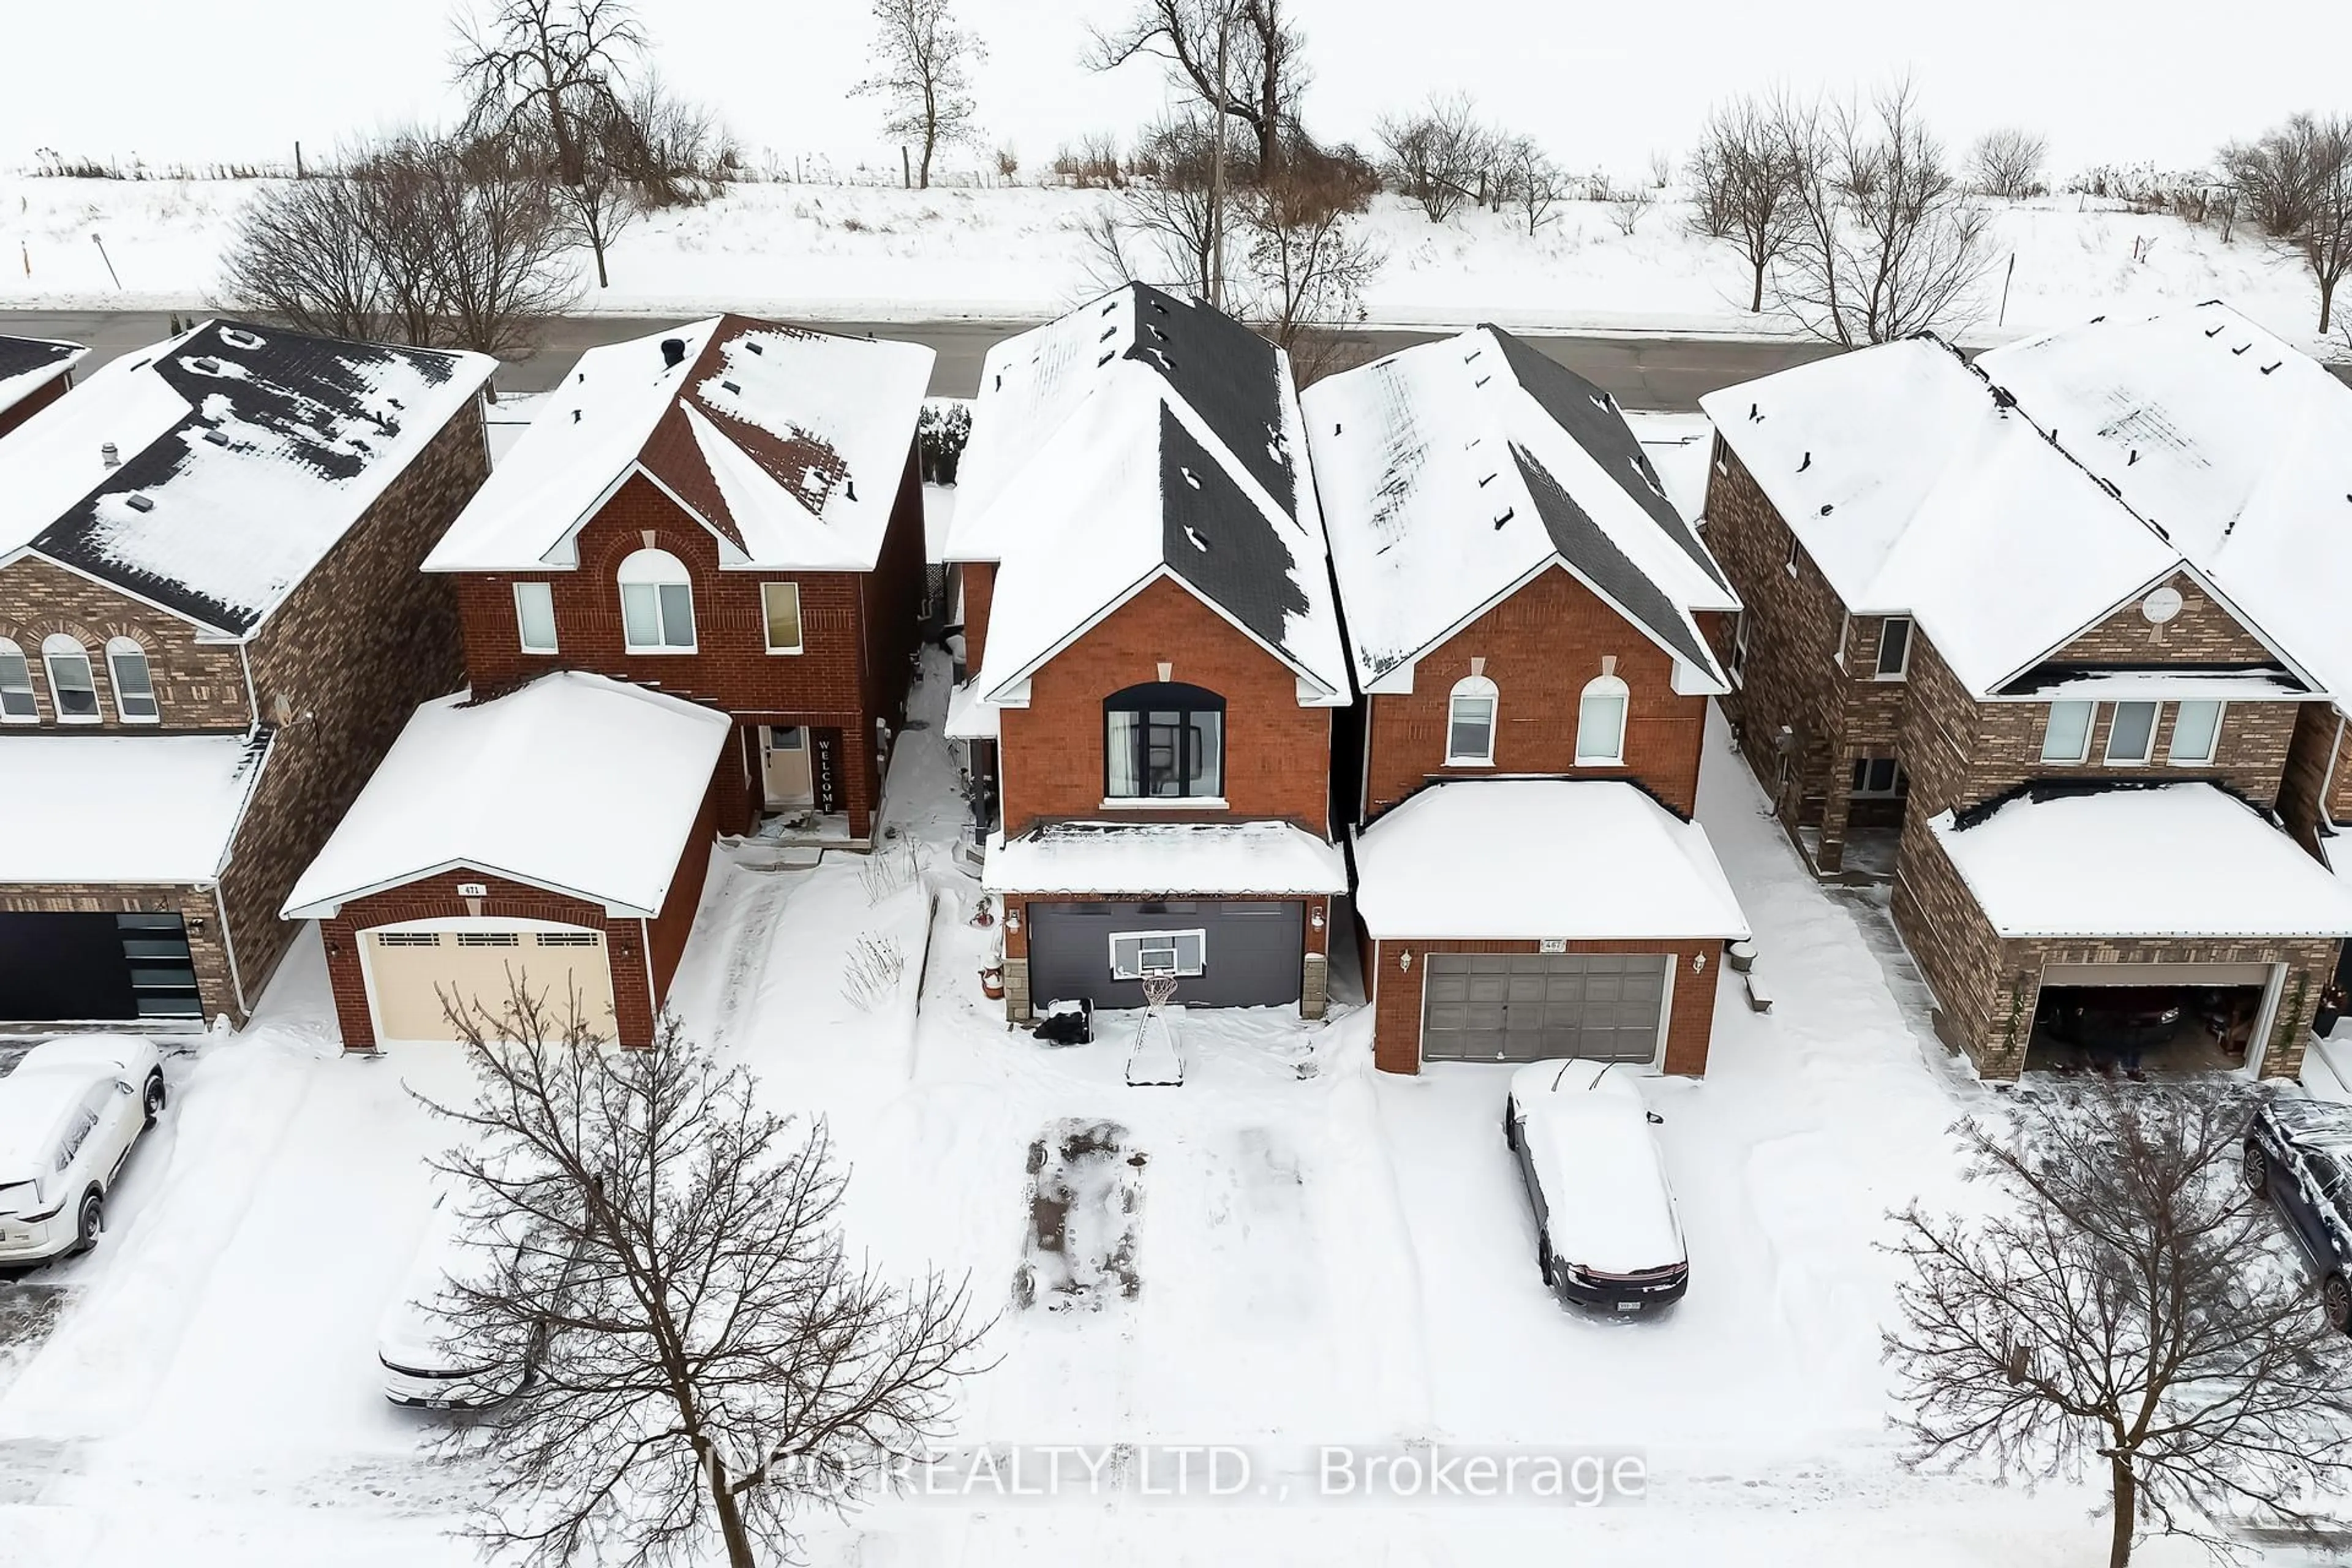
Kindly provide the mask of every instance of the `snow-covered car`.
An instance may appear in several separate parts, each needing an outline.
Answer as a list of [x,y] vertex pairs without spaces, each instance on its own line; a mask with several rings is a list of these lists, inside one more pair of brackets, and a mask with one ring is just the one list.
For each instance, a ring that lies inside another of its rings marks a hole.
[[92,1035],[56,1039],[33,1047],[0,1082],[0,1265],[31,1262],[91,1248],[103,1230],[105,1202],[139,1137],[158,1120],[167,1100],[158,1053],[151,1041],[130,1036]]
[[1647,1110],[1632,1074],[1592,1061],[1551,1059],[1522,1068],[1511,1079],[1504,1121],[1506,1142],[1517,1155],[1538,1226],[1538,1265],[1544,1282],[1568,1302],[1632,1313],[1662,1307],[1680,1299],[1688,1286],[1687,1254],[1661,1153],[1650,1127],[1659,1119]]
[[485,1357],[466,1352],[458,1344],[458,1326],[446,1311],[447,1293],[454,1283],[488,1284],[522,1245],[513,1229],[485,1220],[472,1211],[467,1195],[446,1182],[437,1183],[432,1214],[424,1237],[395,1297],[380,1321],[377,1345],[386,1397],[398,1405],[434,1410],[465,1410],[488,1407],[512,1396],[528,1379],[527,1357]]
[[2318,1100],[2279,1098],[2261,1108],[2246,1132],[2242,1160],[2244,1181],[2255,1193],[2267,1194],[2314,1265],[2323,1309],[2330,1323],[2340,1331],[2352,1332],[2352,1107]]

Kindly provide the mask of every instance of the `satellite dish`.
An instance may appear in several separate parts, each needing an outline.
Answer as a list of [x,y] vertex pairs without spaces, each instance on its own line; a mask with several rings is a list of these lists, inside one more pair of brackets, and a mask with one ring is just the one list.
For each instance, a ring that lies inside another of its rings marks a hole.
[[2177,589],[2168,585],[2155,590],[2143,601],[2141,611],[2145,618],[2152,624],[2160,626],[2174,620],[2183,609],[2183,597]]

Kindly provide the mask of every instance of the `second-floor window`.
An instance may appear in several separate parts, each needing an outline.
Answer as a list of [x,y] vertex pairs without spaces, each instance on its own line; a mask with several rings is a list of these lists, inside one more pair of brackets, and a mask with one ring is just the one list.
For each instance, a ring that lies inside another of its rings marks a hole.
[[1882,621],[1874,672],[1878,679],[1900,679],[1906,676],[1914,625],[1908,616],[1888,616]]
[[517,582],[513,586],[519,645],[523,652],[538,654],[555,654],[558,650],[557,628],[551,584],[536,582]]
[[0,723],[30,723],[37,721],[38,710],[28,662],[21,647],[12,640],[0,637]]
[[1106,800],[1176,800],[1221,798],[1223,793],[1223,773],[1224,699],[1202,689],[1181,683],[1155,683],[1129,688],[1106,700]]
[[2174,764],[2205,764],[2214,762],[2224,704],[2212,700],[2185,700],[2176,704],[2174,726],[2168,750],[2168,760]]
[[690,575],[682,561],[664,550],[641,550],[623,560],[618,574],[623,613],[625,650],[632,653],[683,653],[694,651],[697,645]]
[[803,651],[803,645],[799,584],[790,582],[762,584],[761,592],[767,650],[772,653],[797,654]]
[[86,647],[71,636],[58,633],[44,640],[42,653],[58,720],[65,723],[97,723],[101,718],[90,658]]
[[1580,765],[1614,765],[1622,763],[1628,696],[1626,682],[1612,676],[1601,676],[1586,684],[1580,697],[1575,757]]
[[160,721],[160,709],[153,688],[149,660],[142,645],[128,637],[110,639],[106,651],[118,714],[125,723],[152,723]]
[[1493,763],[1497,689],[1491,680],[1474,675],[1454,685],[1449,701],[1446,762],[1450,764],[1488,765]]
[[2104,759],[2110,764],[2136,764],[2147,763],[2151,756],[2154,734],[2160,705],[2153,702],[2122,702],[2115,705]]
[[2041,756],[2045,763],[2079,763],[2086,759],[2095,710],[2095,703],[2081,701],[2063,701],[2051,704]]

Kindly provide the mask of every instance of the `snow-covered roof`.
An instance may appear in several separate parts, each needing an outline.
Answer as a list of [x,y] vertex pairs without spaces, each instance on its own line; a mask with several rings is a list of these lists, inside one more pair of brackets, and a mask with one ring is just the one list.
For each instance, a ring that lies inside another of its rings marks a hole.
[[842,336],[728,314],[586,353],[426,560],[427,571],[530,571],[575,567],[577,531],[628,478],[642,471],[717,536],[722,565],[760,569],[870,570],[877,558],[899,489],[936,354],[922,344]]
[[1129,896],[1262,895],[1300,896],[1345,892],[1349,879],[1339,848],[1293,825],[1267,820],[1231,823],[1062,823],[1047,825],[1012,839],[994,838],[988,847],[983,886],[992,891],[1032,893],[1117,893]]
[[67,374],[89,353],[86,347],[73,342],[0,335],[0,415],[5,413]]
[[2000,937],[2340,937],[2352,935],[2352,890],[2251,805],[2209,784],[2189,783],[2151,786],[2039,786],[1957,818],[1948,811],[1928,826]]
[[1621,781],[1471,780],[1425,787],[1360,832],[1356,840],[1357,911],[1375,939],[1639,939],[1744,938],[1750,929],[1702,826],[1681,819],[1638,788]]
[[500,697],[476,704],[464,691],[421,705],[328,842],[289,893],[283,913],[289,919],[325,918],[344,902],[457,867],[468,868],[598,902],[621,914],[650,918],[660,911],[732,724],[726,715],[672,696],[594,675],[569,671],[549,674]]
[[487,356],[358,343],[227,321],[209,321],[154,348],[111,362],[0,442],[0,562],[26,550],[236,638],[251,634],[477,394],[497,365]]
[[2332,692],[2352,695],[2352,618],[2343,614],[2343,589],[2352,582],[2352,390],[2313,360],[2219,301],[2140,317],[2116,317],[1987,352],[1978,363],[2070,452],[2197,565],[2228,597]]
[[1318,382],[1302,399],[1356,673],[1367,692],[1409,684],[1412,661],[1546,566],[1562,565],[1696,675],[1692,690],[1727,689],[1693,612],[1737,610],[1739,602],[1675,506],[1610,395],[1497,327],[1483,326]]
[[1306,442],[1286,356],[1276,346],[1202,303],[1182,301],[1140,284],[1117,290],[1055,322],[1001,342],[986,357],[946,553],[950,560],[1000,562],[977,689],[988,700],[1004,700],[1047,658],[1145,585],[1164,577],[1178,583],[1294,669],[1306,703],[1341,706],[1350,699],[1319,510],[1306,469]]
[[215,880],[227,863],[232,840],[264,765],[270,742],[237,735],[106,735],[43,733],[0,737],[0,884],[132,883],[192,886]]

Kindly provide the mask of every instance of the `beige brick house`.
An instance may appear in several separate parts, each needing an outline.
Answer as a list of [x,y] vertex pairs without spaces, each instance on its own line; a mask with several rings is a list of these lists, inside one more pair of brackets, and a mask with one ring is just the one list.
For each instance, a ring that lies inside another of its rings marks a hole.
[[77,1022],[244,1019],[296,931],[277,918],[283,898],[418,700],[451,685],[459,668],[453,596],[416,567],[487,472],[478,395],[494,363],[483,356],[385,348],[217,321],[113,362],[0,439],[0,1028]]
[[1894,917],[1934,992],[1938,1028],[1988,1076],[2107,1062],[2293,1075],[2352,918],[2352,897],[2280,828],[2291,757],[2322,733],[2335,690],[2325,596],[2344,580],[2352,489],[2311,468],[2346,461],[2326,374],[2224,306],[2211,304],[2138,321],[2103,321],[1987,353],[1975,363],[1925,336],[1824,361],[1704,398],[1717,432],[1706,532],[1747,608],[1718,637],[1735,688],[1722,703],[1790,837],[1822,875],[1891,879]]

